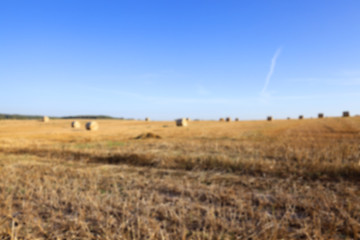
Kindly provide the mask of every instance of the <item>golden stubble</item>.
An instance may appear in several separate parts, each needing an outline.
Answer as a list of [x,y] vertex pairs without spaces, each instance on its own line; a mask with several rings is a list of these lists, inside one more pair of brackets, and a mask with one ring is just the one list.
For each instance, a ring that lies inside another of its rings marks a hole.
[[[0,121],[0,235],[6,239],[209,239],[359,239],[360,206],[359,169],[360,150],[359,146],[360,118],[347,118],[335,118],[291,120],[223,122],[213,121],[191,121],[186,128],[175,127],[175,122],[97,120],[100,129],[95,132],[71,128],[71,120],[52,120],[46,123],[35,121]],[[135,139],[140,135],[161,137]],[[85,121],[79,120],[84,127]]]

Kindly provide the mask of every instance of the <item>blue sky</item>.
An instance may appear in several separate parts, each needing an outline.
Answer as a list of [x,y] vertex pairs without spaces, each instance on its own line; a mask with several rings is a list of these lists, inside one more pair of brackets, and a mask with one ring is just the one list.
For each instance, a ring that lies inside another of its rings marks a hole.
[[55,116],[86,114],[105,114],[117,117],[138,118],[149,117],[153,119],[166,120],[182,117],[213,119],[229,116],[244,119],[262,119],[271,114],[275,118],[296,117],[301,114],[307,117],[315,116],[322,111],[328,116],[339,116],[343,110],[349,110],[353,114],[360,114],[360,0],[318,0],[266,1],[246,0],[242,1],[210,0],[206,1],[194,0],[143,0],[122,1],[60,0],[45,1],[37,0],[2,0],[0,7],[0,113],[41,114]]

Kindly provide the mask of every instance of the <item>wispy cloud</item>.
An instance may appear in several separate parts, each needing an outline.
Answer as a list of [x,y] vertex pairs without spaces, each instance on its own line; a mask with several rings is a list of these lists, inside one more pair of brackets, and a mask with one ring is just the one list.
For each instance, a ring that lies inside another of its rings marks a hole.
[[[260,106],[269,105],[270,101],[274,103],[282,103],[285,101],[295,101],[293,102],[308,100],[319,100],[339,98],[354,97],[360,97],[360,92],[355,92],[357,91],[342,93],[337,93],[333,92],[325,94],[293,95],[278,95],[274,94],[270,96],[254,97],[227,98],[215,97],[173,97],[161,96],[147,95],[139,93],[131,92],[121,91],[110,89],[103,89],[95,88],[91,89],[89,88],[88,90],[107,93],[107,96],[111,99],[118,99],[120,103],[126,101],[121,101],[121,99],[126,99],[130,98],[135,101],[139,104],[149,104],[159,106],[189,104],[193,106],[206,105],[227,106],[234,106],[238,107],[241,106],[245,107],[254,106]],[[104,100],[103,97],[98,100]]]
[[165,72],[152,73],[150,72],[148,73],[140,74],[132,76],[134,79],[149,80],[157,79],[161,79],[168,76]]
[[360,96],[360,92],[352,91],[354,92],[338,93],[334,93],[334,92],[326,94],[305,95],[301,95],[283,96],[273,96],[273,99],[276,100],[284,101],[285,100],[304,100],[323,99],[329,99],[349,97],[355,97]]
[[141,80],[157,80],[172,79],[176,79],[183,76],[184,75],[180,73],[173,70],[158,70],[160,71],[148,72],[137,74],[130,75],[128,76],[130,79]]
[[266,77],[265,83],[263,88],[261,92],[261,95],[267,95],[267,89],[271,79],[272,75],[273,75],[277,60],[280,54],[282,49],[280,48],[278,48],[275,53],[271,60],[271,63],[269,71]]
[[349,77],[360,77],[360,70],[345,70],[342,75]]
[[211,94],[207,89],[202,89],[200,88],[198,93],[199,95],[203,94],[205,96],[193,97],[179,97],[157,96],[123,90],[102,88],[94,87],[86,87],[87,91],[95,92],[99,92],[106,93],[107,96],[112,98],[115,97],[119,99],[124,98],[129,98],[143,102],[161,105],[176,104],[238,104],[242,104],[246,105],[249,102],[255,101],[256,98],[233,98],[211,97],[205,97]]
[[339,76],[341,77],[333,78],[291,78],[287,80],[294,83],[301,83],[322,85],[337,86],[359,86],[360,84],[360,77],[355,77]]
[[202,85],[198,85],[197,87],[197,91],[198,95],[202,96],[206,96],[210,94],[211,92],[203,86]]
[[360,78],[357,78],[353,79],[348,79],[344,80],[339,84],[337,85],[348,86],[360,86]]

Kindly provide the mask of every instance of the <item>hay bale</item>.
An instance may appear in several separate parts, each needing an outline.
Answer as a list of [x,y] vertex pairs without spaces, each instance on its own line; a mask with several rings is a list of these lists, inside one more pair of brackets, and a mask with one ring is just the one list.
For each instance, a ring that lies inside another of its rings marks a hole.
[[99,126],[97,122],[93,121],[89,121],[91,122],[87,122],[85,126],[86,128],[86,130],[93,131],[94,131],[98,130]]
[[319,113],[318,116],[319,120],[321,118],[324,118],[324,114],[323,113]]
[[268,116],[267,119],[267,121],[272,121],[273,120],[272,116]]
[[151,121],[150,120],[150,118],[146,117],[145,120],[147,122]]
[[289,117],[287,117],[287,120],[291,120],[291,118]]
[[302,120],[304,118],[303,115],[299,115],[299,120]]
[[226,120],[226,122],[231,122],[232,119],[229,117],[227,117]]
[[350,117],[350,115],[349,111],[344,111],[343,113],[343,117]]
[[71,126],[73,128],[80,128],[81,126],[80,122],[76,121],[72,121]]
[[239,121],[239,118],[235,118],[235,121]]
[[222,122],[224,121],[224,118],[220,118],[219,121]]
[[186,118],[186,119],[188,122],[192,120],[190,118]]
[[184,118],[179,119],[175,120],[176,124],[176,126],[181,126],[185,127],[188,126],[188,123],[186,119]]
[[50,119],[48,118],[50,117],[44,116],[43,115],[42,122],[49,122]]

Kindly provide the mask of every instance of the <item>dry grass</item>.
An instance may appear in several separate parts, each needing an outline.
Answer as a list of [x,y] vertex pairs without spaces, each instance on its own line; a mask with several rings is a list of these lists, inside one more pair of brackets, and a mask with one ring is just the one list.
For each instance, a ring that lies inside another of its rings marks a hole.
[[[360,233],[360,118],[343,118],[305,119],[301,121],[275,120],[271,122],[264,121],[220,122],[194,122],[187,128],[177,128],[173,122],[157,122],[100,120],[101,129],[96,132],[70,128],[70,120],[54,120],[46,124],[36,121],[2,121],[0,128],[0,231],[4,239],[319,239],[360,239]],[[140,137],[149,135],[158,137]]]

